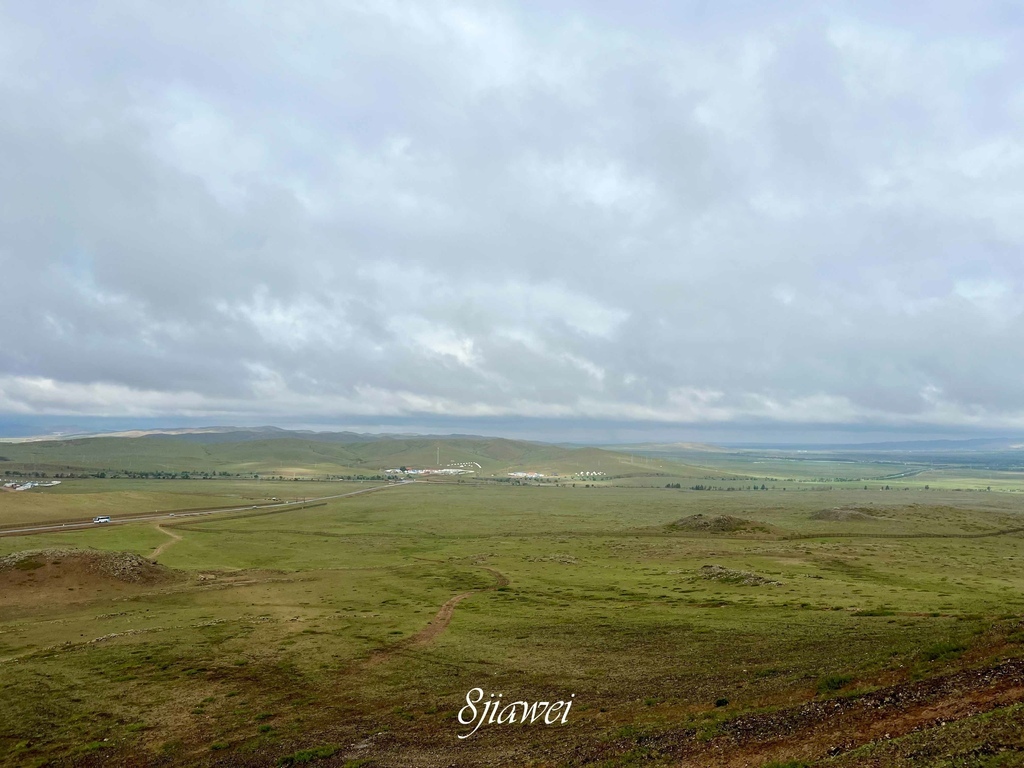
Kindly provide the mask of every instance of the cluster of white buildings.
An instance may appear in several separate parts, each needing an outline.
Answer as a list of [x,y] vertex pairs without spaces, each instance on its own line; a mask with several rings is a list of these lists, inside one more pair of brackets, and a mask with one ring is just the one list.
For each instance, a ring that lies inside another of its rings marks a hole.
[[516,472],[509,472],[508,475],[509,477],[518,478],[527,478],[534,479],[539,478],[543,478],[546,476],[544,474],[536,472],[530,472],[518,471]]
[[22,483],[21,481],[2,481],[2,488],[15,491],[22,491],[29,490],[36,487],[49,487],[59,485],[61,481],[56,480],[46,482],[30,481]]
[[580,477],[590,477],[605,476],[607,473],[601,471],[581,471],[583,472],[578,472],[573,476]]
[[458,475],[474,473],[474,470],[465,469],[454,467],[448,467],[436,469],[422,469],[404,468],[388,469],[382,470],[386,474],[424,475]]

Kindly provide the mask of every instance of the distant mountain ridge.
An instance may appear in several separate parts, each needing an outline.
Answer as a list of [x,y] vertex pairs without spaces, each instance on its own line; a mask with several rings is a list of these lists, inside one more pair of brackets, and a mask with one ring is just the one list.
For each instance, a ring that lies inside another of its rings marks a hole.
[[796,443],[735,443],[727,446],[732,449],[775,450],[791,451],[795,450],[812,452],[831,451],[931,452],[952,451],[999,451],[1024,449],[1024,438],[997,437],[993,438],[947,439],[902,441],[889,441],[865,443],[800,444]]
[[602,447],[609,450],[622,451],[663,452],[722,452],[729,449],[714,444],[690,442],[653,442],[651,443],[616,444],[602,444]]
[[[80,470],[99,471],[123,475],[160,472],[226,473],[284,477],[378,475],[391,468],[458,468],[474,473],[502,476],[513,470],[528,470],[545,474],[608,473],[631,464],[629,456],[597,448],[556,446],[552,444],[470,435],[362,435],[350,432],[313,432],[266,427],[248,428],[208,427],[187,429],[139,430],[109,434],[5,442],[2,451],[10,469],[56,473]],[[630,465],[628,472],[645,474],[653,470]]]
[[168,437],[199,442],[239,442],[276,438],[297,437],[328,442],[372,442],[378,440],[386,440],[416,438],[483,438],[479,436],[455,434],[447,435],[425,435],[417,433],[360,433],[349,431],[334,432],[307,430],[293,430],[272,426],[246,427],[224,426],[209,426],[211,427],[159,428],[96,432],[57,433],[27,436],[0,438],[0,442],[33,442],[98,438],[117,438]]

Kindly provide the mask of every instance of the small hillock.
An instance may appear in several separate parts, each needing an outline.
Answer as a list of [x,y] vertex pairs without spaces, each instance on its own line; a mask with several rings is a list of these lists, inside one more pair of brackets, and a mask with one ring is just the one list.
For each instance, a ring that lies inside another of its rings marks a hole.
[[701,578],[730,584],[748,586],[781,586],[781,582],[766,578],[751,572],[742,571],[730,569],[720,565],[705,565],[700,568],[698,572]]
[[0,558],[0,583],[8,587],[25,586],[43,581],[57,580],[84,583],[98,583],[148,585],[176,579],[175,571],[130,552],[110,552],[87,549],[52,548],[16,552]]

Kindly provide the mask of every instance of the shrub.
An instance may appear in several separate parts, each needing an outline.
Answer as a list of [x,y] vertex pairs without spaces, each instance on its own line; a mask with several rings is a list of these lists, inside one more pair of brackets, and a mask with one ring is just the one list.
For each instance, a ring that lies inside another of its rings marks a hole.
[[950,659],[959,655],[966,649],[965,645],[948,641],[941,641],[930,646],[923,651],[925,658],[931,661]]

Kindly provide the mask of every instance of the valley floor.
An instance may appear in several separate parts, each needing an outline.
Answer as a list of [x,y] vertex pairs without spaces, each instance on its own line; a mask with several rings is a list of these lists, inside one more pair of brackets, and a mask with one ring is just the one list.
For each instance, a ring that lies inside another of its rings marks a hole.
[[[589,486],[416,483],[305,507],[155,521],[52,534],[0,538],[0,762],[10,765],[646,765],[999,766],[1024,764],[1024,498],[1019,493],[913,489],[903,492],[810,486],[730,492],[618,485],[613,480]],[[564,724],[486,722],[469,738],[458,716],[474,687],[507,702],[573,701]],[[71,507],[99,509],[103,499],[72,500]],[[287,498],[261,484],[258,492]]]

